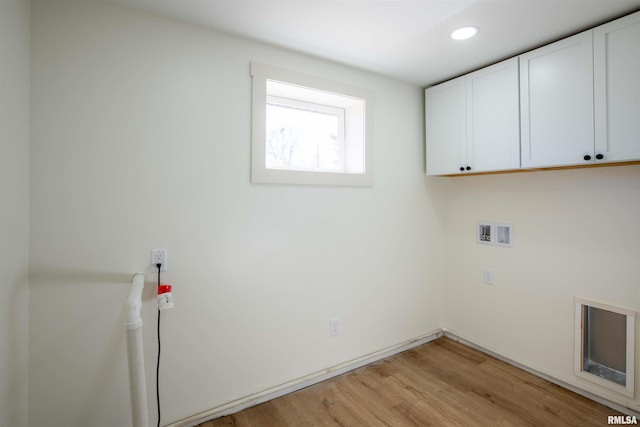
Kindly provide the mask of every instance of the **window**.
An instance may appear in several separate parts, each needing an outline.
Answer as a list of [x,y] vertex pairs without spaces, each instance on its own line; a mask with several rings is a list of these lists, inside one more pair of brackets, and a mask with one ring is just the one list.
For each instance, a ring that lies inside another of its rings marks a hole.
[[253,83],[252,124],[252,165],[251,181],[255,183],[269,183],[367,186],[372,184],[372,123],[373,93],[369,90],[260,64],[251,63],[251,72]]

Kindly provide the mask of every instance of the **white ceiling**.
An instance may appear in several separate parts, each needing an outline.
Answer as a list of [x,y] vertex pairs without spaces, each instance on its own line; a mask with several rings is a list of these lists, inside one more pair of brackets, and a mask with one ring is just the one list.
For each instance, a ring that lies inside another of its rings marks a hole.
[[[640,9],[640,0],[370,0],[366,1],[338,0],[109,0],[134,8],[228,33],[261,41],[379,73],[425,87],[481,67],[620,16]],[[474,25],[480,28],[478,35],[469,41],[454,41],[448,36],[452,30],[463,25]]]

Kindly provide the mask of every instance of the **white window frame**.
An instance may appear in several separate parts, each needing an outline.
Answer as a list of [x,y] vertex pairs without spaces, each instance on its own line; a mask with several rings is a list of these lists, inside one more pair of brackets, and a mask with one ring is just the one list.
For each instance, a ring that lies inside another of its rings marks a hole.
[[[252,136],[251,183],[280,184],[325,185],[353,186],[371,186],[373,182],[373,109],[375,96],[372,90],[258,63],[251,63],[252,91]],[[293,100],[292,96],[267,91],[268,83],[276,83],[281,82],[290,87],[294,87],[304,94],[306,88],[316,93],[322,92],[324,99],[320,102],[316,99],[297,99],[306,103],[315,103],[345,109],[345,172],[327,171],[305,171],[285,169],[266,169],[266,109],[268,96],[277,96]]]

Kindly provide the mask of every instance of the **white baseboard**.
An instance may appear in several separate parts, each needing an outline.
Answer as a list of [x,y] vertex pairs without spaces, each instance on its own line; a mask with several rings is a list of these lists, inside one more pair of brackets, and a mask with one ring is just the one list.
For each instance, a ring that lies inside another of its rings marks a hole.
[[546,374],[521,364],[493,351],[479,345],[444,328],[383,349],[326,369],[264,390],[232,401],[168,425],[168,427],[192,427],[216,418],[235,413],[247,408],[282,396],[321,382],[358,368],[408,350],[444,336],[532,374],[624,414],[639,417],[639,413],[630,408],[616,403],[552,377]]
[[543,373],[514,361],[504,356],[459,336],[455,333],[443,328],[442,335],[471,348],[472,348],[534,375],[596,402],[608,407],[621,413],[632,416],[640,417],[640,414],[632,409],[604,398]]
[[264,390],[235,400],[168,425],[168,427],[192,427],[216,418],[238,412],[244,409],[282,396],[321,382],[358,368],[372,363],[421,345],[434,340],[442,336],[443,332],[440,329],[403,342],[326,369],[311,374]]

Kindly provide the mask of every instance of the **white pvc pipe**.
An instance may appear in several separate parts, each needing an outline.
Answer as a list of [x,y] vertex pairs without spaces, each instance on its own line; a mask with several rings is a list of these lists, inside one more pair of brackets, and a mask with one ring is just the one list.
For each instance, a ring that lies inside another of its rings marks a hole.
[[142,292],[144,285],[144,275],[141,273],[136,273],[132,279],[130,290],[125,305],[125,326],[127,333],[127,345],[130,393],[133,427],[148,427],[147,397],[143,350],[141,309],[142,303]]
[[139,328],[142,326],[141,311],[142,301],[142,294],[144,283],[144,275],[141,273],[135,273],[132,279],[129,294],[125,303],[125,313],[126,317],[125,322],[125,326],[127,330]]

